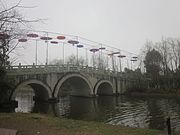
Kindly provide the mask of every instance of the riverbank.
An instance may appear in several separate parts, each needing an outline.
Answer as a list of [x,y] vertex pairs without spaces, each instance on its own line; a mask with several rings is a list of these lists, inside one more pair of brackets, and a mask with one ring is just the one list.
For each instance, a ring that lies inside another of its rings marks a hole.
[[36,134],[43,135],[160,135],[160,131],[156,130],[145,129],[137,128],[132,128],[126,127],[116,126],[105,124],[98,122],[89,122],[77,120],[74,120],[62,118],[53,117],[45,115],[37,114],[32,114],[12,113],[0,113],[0,128],[5,128],[14,129],[18,130],[18,135],[38,135]]

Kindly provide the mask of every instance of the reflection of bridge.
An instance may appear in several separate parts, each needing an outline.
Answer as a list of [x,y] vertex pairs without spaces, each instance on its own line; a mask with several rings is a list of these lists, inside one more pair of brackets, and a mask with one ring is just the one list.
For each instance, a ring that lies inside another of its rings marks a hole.
[[19,90],[33,89],[35,93],[35,97],[40,100],[46,100],[60,96],[63,91],[64,87],[67,87],[71,89],[70,95],[76,96],[93,97],[91,96],[102,95],[108,95],[121,94],[123,93],[136,82],[131,80],[129,80],[123,75],[119,72],[115,72],[108,70],[101,70],[90,67],[83,66],[63,65],[28,65],[24,66],[18,65],[20,66],[12,66],[7,68],[8,76],[11,77],[15,77],[15,82],[16,86],[12,95],[12,99],[14,99],[16,94]]

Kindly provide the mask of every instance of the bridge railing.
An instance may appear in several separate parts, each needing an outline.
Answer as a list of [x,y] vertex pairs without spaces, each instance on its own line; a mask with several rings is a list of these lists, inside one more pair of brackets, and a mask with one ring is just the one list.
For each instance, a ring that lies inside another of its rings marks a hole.
[[101,69],[94,67],[85,66],[77,65],[63,64],[65,65],[23,65],[19,64],[18,66],[7,66],[6,69],[8,73],[13,74],[17,74],[32,73],[32,74],[36,73],[40,73],[55,72],[86,72],[92,74],[102,74],[100,75],[105,74],[111,76],[119,76],[122,74],[118,72],[115,72],[109,69],[105,70],[106,69]]

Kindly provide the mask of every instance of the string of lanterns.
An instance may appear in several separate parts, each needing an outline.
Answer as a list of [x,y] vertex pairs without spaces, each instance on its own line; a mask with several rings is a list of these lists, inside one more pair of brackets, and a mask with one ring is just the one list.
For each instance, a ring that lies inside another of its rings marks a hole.
[[[64,44],[66,43],[71,44],[71,45],[76,47],[77,49],[77,64],[78,62],[78,50],[79,48],[83,48],[84,46],[84,45],[79,43],[82,43],[77,40],[75,40],[69,39],[71,40],[66,40],[66,36],[62,35],[56,36],[55,38],[47,36],[41,36],[35,33],[29,33],[24,36],[27,38],[20,38],[19,37],[18,42],[27,42],[29,39],[30,37],[30,41],[32,39],[38,40],[42,40],[46,42],[47,42],[47,50],[48,48],[48,42],[52,44],[56,44],[56,45],[60,43],[60,42],[63,43],[63,60],[64,58]],[[93,67],[94,65],[94,57],[95,53],[100,51],[102,56],[102,51],[105,50],[109,52],[111,52],[111,53],[106,54],[112,58],[112,64],[114,67],[114,59],[113,61],[114,56],[119,58],[121,64],[121,59],[127,57],[126,55],[123,55],[119,52],[121,51],[112,51],[114,52],[107,50],[107,48],[101,45],[101,47],[94,47],[89,49],[90,52],[92,52],[93,58]],[[0,40],[4,39],[8,39],[10,36],[8,34],[4,33],[0,33]],[[131,57],[130,61],[134,62],[137,61],[138,57],[136,56],[132,56],[134,57]],[[36,44],[36,50],[37,48],[37,42]],[[36,62],[37,60],[37,55],[36,57]],[[60,41],[57,41],[58,40]],[[36,51],[37,53],[37,50]],[[47,64],[47,61],[46,62]],[[37,62],[36,63],[37,65]]]

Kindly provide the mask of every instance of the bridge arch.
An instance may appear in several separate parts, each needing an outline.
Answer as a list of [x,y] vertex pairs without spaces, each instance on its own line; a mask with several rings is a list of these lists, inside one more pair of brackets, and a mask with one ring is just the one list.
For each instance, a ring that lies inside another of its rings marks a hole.
[[68,73],[66,74],[59,79],[57,83],[53,93],[54,93],[54,97],[58,97],[62,91],[62,89],[60,89],[64,86],[63,85],[67,84],[67,83],[71,85],[72,90],[70,94],[71,95],[76,96],[91,97],[93,94],[93,89],[92,85],[90,81],[86,76],[85,78],[85,75],[78,73]]
[[107,80],[101,80],[97,82],[94,88],[94,94],[97,95],[113,95],[114,91],[113,93],[114,89],[114,88],[111,82]]
[[11,96],[11,99],[14,100],[17,92],[24,89],[28,90],[26,89],[32,90],[34,91],[35,97],[38,100],[42,100],[46,101],[50,98],[52,98],[52,93],[50,87],[47,86],[47,85],[40,81],[35,79],[31,79],[33,80],[27,80],[18,84],[15,88]]

